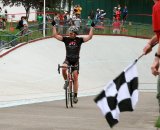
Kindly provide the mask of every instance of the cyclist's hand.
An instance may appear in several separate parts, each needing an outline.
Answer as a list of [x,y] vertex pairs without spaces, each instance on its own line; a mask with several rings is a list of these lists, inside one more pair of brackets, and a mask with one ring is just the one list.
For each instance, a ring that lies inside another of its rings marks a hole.
[[57,23],[53,20],[51,24],[53,25],[51,26],[55,26],[56,24]]
[[95,27],[95,24],[92,20],[91,26],[94,27]]

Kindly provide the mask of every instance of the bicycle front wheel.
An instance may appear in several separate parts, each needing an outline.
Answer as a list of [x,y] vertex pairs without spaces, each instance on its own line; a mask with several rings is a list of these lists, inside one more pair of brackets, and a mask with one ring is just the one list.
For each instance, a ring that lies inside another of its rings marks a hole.
[[70,99],[69,91],[70,91],[68,86],[65,90],[65,96],[66,104],[66,108],[68,108]]
[[73,106],[73,94],[72,83],[71,83],[69,96],[70,98],[70,104],[72,108]]

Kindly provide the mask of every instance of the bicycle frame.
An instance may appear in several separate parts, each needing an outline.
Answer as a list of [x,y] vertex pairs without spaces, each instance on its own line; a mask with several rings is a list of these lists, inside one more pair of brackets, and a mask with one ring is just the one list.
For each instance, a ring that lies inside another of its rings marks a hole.
[[65,89],[65,93],[66,103],[66,108],[68,108],[69,104],[69,100],[70,102],[71,107],[73,107],[73,88],[74,84],[73,73],[73,69],[79,67],[77,66],[72,66],[72,65],[65,67],[67,66],[60,66],[58,63],[58,71],[60,75],[60,68],[66,68],[68,71],[67,75],[67,79],[69,83],[68,87]]

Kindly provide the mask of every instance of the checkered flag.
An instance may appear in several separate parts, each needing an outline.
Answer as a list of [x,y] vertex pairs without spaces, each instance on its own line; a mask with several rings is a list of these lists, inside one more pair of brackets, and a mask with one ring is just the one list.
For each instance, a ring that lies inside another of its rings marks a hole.
[[138,100],[138,84],[137,69],[135,64],[136,62],[126,68],[120,75],[106,85],[103,90],[94,100],[102,112],[105,117],[105,118],[109,124],[110,127],[112,127],[119,122],[119,118],[120,112],[129,111],[133,111]]

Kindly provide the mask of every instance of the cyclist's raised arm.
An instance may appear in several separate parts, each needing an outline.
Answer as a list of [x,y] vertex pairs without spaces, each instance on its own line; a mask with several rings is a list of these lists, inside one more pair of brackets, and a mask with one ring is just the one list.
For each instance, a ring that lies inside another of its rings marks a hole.
[[91,38],[92,40],[94,26],[95,26],[94,22],[92,22],[89,33],[87,36],[83,37],[83,41],[86,42],[90,40]]
[[54,37],[58,40],[62,41],[63,39],[63,37],[62,36],[57,34],[57,31],[55,26],[56,24],[56,23],[53,19],[52,23],[53,27],[53,37]]

